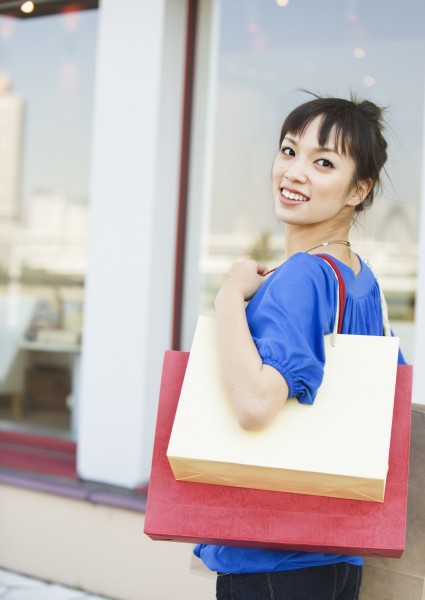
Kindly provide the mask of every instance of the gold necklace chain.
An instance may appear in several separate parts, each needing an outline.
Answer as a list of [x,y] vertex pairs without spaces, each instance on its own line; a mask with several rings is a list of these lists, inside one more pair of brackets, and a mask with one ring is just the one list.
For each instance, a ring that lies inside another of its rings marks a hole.
[[304,252],[307,253],[311,252],[311,251],[321,247],[327,247],[328,245],[335,244],[341,244],[346,246],[351,249],[351,244],[349,241],[341,240],[336,240],[334,241],[329,241],[323,242],[313,247],[306,251]]

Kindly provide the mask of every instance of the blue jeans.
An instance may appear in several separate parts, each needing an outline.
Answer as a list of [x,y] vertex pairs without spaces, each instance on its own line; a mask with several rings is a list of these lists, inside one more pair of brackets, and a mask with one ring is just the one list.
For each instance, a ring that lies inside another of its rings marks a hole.
[[217,600],[358,600],[362,574],[362,567],[352,565],[348,563],[339,563],[326,566],[305,568],[301,569],[286,571],[249,574],[219,574],[217,578],[216,596]]

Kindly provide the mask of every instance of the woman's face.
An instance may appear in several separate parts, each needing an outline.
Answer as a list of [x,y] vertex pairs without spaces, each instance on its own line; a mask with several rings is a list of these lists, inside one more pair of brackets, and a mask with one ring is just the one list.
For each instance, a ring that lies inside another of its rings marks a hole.
[[352,186],[355,169],[355,164],[353,158],[342,154],[336,146],[332,134],[326,147],[320,147],[318,141],[318,133],[321,120],[319,116],[311,122],[301,136],[288,133],[282,142],[281,147],[273,165],[272,179],[276,216],[284,223],[300,225],[309,225],[334,221],[340,223],[346,219],[348,224],[351,220],[354,208],[362,199],[362,185]]

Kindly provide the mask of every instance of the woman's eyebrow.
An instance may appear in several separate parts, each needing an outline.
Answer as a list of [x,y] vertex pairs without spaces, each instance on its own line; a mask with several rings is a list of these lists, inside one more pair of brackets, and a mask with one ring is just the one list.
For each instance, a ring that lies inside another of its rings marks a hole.
[[298,143],[297,140],[294,139],[289,136],[286,135],[283,139],[282,142],[286,140],[290,142],[295,145],[299,144]]
[[340,154],[336,148],[330,147],[325,147],[319,146],[315,148],[312,150],[319,152],[330,152],[336,154]]
[[[313,147],[313,151],[318,152],[331,152],[339,155],[340,154],[336,148],[334,147],[318,146],[314,148]],[[286,140],[295,145],[298,145],[298,141],[293,138],[289,136],[285,136],[283,141]]]

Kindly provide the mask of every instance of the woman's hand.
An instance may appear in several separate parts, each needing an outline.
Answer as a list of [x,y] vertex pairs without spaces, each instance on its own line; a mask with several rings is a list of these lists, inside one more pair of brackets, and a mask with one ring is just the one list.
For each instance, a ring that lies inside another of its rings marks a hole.
[[226,278],[217,295],[216,302],[218,302],[223,295],[234,294],[245,301],[250,300],[252,297],[263,284],[266,281],[265,276],[267,272],[267,268],[262,264],[252,260],[242,260],[234,264]]

